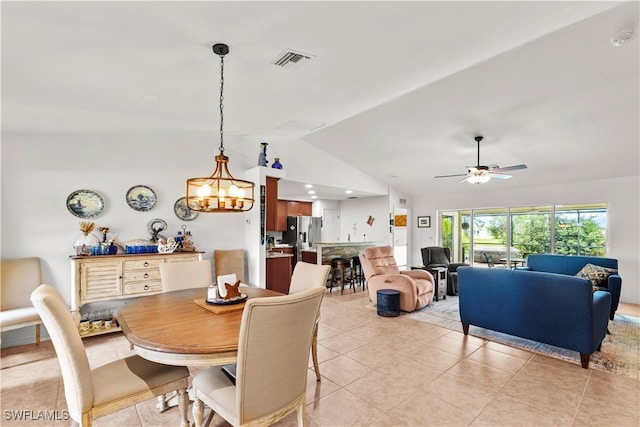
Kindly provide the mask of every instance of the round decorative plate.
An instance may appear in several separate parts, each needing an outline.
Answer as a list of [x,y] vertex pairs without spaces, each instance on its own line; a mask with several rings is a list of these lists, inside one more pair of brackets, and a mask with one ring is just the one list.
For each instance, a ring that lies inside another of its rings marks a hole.
[[82,189],[72,192],[68,197],[66,201],[67,209],[74,215],[80,218],[87,219],[96,217],[102,213],[104,208],[104,202],[101,196],[97,193],[91,190]]
[[191,210],[188,206],[186,201],[186,197],[182,197],[177,200],[174,204],[174,211],[177,217],[182,220],[186,221],[190,221],[194,219],[198,216],[198,212]]
[[244,301],[248,298],[248,294],[242,294],[238,297],[231,298],[229,299],[225,299],[227,300],[221,298],[219,299],[205,299],[206,303],[214,305],[230,305],[240,303]]
[[143,185],[137,185],[129,189],[126,195],[126,199],[129,206],[133,209],[137,211],[145,212],[151,210],[155,206],[157,199],[155,192],[150,187]]

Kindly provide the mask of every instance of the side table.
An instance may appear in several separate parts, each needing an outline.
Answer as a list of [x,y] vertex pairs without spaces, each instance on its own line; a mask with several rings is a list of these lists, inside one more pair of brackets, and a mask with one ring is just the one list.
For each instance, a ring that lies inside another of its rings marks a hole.
[[411,266],[412,270],[420,269],[425,270],[431,273],[434,278],[434,300],[438,302],[440,298],[446,299],[447,291],[447,279],[448,269],[445,267],[439,267],[427,268],[423,266]]

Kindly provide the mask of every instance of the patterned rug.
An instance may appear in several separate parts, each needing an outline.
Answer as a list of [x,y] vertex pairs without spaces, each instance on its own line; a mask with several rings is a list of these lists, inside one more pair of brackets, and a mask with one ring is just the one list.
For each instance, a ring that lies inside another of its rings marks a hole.
[[[640,380],[640,318],[616,314],[614,320],[609,322],[609,331],[612,333],[607,335],[602,344],[600,352],[596,352],[591,355],[589,367],[634,378]],[[533,352],[565,360],[580,365],[580,358],[578,352],[549,345],[478,327],[471,325],[469,334],[478,337]],[[461,332],[462,328],[459,315],[457,296],[447,296],[445,300],[434,301],[424,308],[412,313],[401,313],[414,319]]]

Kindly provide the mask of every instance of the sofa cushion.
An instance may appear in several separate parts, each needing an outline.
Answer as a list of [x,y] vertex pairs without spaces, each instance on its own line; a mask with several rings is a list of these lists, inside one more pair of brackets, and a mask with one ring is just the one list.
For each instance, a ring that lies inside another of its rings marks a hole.
[[590,280],[595,288],[607,280],[609,276],[613,274],[617,274],[617,269],[609,268],[604,267],[588,263],[575,275],[578,277],[585,278]]

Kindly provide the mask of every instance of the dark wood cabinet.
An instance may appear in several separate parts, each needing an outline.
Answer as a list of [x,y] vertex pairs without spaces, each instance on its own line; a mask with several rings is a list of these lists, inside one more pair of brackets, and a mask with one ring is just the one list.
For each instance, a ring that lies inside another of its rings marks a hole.
[[[278,178],[266,177],[266,199],[265,214],[266,216],[265,221],[266,231],[275,231],[279,230],[276,228],[278,205]],[[285,227],[286,225],[286,217],[285,219]]]
[[292,256],[274,256],[272,257],[268,256],[266,260],[266,288],[272,290],[288,295],[291,278],[292,270]]
[[[277,200],[277,211],[275,214],[276,219],[274,224],[275,228],[267,228],[267,231],[286,231],[287,225],[287,216],[312,216],[312,202],[308,202],[284,200]],[[267,223],[269,225],[268,220]]]

